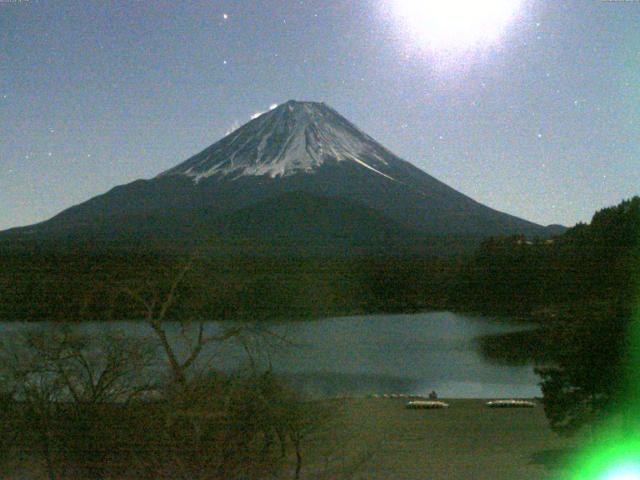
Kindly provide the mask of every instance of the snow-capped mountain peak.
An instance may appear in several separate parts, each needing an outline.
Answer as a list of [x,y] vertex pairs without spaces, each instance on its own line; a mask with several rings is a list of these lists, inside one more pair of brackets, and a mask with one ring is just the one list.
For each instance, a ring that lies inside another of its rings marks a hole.
[[300,173],[311,173],[323,165],[345,162],[353,162],[375,174],[394,180],[390,173],[385,173],[391,153],[324,103],[288,101],[248,122],[213,145],[159,176],[181,175],[193,178],[196,183],[209,177],[221,176],[233,179],[246,176],[286,177]]
[[[501,235],[522,234],[544,237],[550,233],[545,228],[487,207],[462,194],[390,152],[331,108],[321,103],[288,101],[257,117],[195,156],[154,178],[122,185],[62,212],[48,221],[21,231],[31,237],[35,230],[45,236],[52,234],[73,237],[75,230],[108,241],[118,238],[163,238],[173,246],[175,238],[198,243],[215,235],[233,243],[249,234],[247,228],[258,234],[258,243],[266,248],[290,248],[288,234],[304,243],[306,236],[318,239],[321,253],[325,247],[342,249],[346,241],[361,246],[361,239],[380,239],[379,232],[391,232],[413,245],[413,231],[430,237],[460,235],[466,239]],[[288,232],[284,239],[273,232]],[[377,252],[380,247],[374,240],[371,245]],[[236,231],[231,225],[243,226]]]

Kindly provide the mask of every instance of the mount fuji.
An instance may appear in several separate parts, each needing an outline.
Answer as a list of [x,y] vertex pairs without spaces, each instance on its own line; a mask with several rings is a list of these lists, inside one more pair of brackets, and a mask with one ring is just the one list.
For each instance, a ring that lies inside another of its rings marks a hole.
[[42,239],[51,241],[81,239],[91,242],[157,243],[192,245],[214,236],[229,241],[253,241],[267,245],[296,245],[346,248],[350,245],[369,246],[387,250],[395,245],[417,243],[436,238],[472,238],[516,234],[545,237],[558,233],[559,227],[546,227],[494,210],[471,199],[396,156],[324,103],[288,101],[254,119],[196,155],[151,179],[134,181],[68,209],[42,223],[5,232],[0,237]]

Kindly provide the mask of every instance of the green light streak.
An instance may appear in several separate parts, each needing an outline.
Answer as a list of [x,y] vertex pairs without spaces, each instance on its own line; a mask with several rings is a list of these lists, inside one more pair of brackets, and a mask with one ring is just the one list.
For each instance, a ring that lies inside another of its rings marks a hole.
[[[599,440],[595,441],[591,446],[586,448],[574,459],[572,471],[566,480],[618,480],[618,478],[626,480],[640,479],[640,476],[623,476],[622,472],[628,473],[632,468],[640,474],[640,437],[636,435],[626,435],[617,428],[612,429],[604,429],[598,436]],[[615,471],[620,475],[614,475]]]
[[630,280],[636,287],[635,306],[627,337],[629,341],[624,369],[625,375],[625,392],[619,407],[609,418],[607,424],[599,428],[592,440],[572,461],[569,475],[560,478],[571,480],[640,480],[640,232],[638,232],[638,240],[631,256],[632,276]]

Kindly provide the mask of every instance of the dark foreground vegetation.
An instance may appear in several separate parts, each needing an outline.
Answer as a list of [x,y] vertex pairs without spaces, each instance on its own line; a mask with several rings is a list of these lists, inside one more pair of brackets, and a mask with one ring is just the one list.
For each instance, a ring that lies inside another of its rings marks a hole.
[[[596,213],[589,225],[577,225],[554,239],[495,238],[485,241],[473,255],[453,258],[384,255],[337,257],[236,256],[209,249],[199,255],[162,254],[139,250],[39,249],[35,245],[3,250],[0,277],[0,320],[69,321],[138,319],[145,322],[163,356],[166,378],[150,373],[155,368],[147,364],[145,345],[130,345],[126,339],[91,340],[66,336],[25,338],[4,344],[2,444],[0,454],[8,463],[38,458],[49,478],[277,478],[285,474],[299,476],[305,463],[303,443],[329,424],[322,405],[300,400],[267,370],[252,368],[233,376],[223,375],[215,368],[194,372],[195,361],[207,344],[242,338],[242,327],[231,327],[216,338],[203,337],[202,320],[251,321],[316,318],[330,315],[444,309],[504,315],[538,324],[538,330],[483,339],[485,355],[498,361],[537,362],[542,384],[544,409],[553,429],[567,434],[619,412],[625,400],[627,363],[640,266],[640,197]],[[163,324],[170,320],[178,321],[193,334],[187,355],[180,357],[168,343]],[[328,456],[343,462],[345,455],[333,454]]]
[[593,426],[610,418],[615,413],[625,412],[637,421],[638,417],[632,406],[636,398],[629,398],[638,363],[633,354],[639,348],[636,330],[640,272],[640,198],[636,197],[617,206],[598,211],[589,225],[578,225],[553,241],[529,244],[523,239],[494,240],[485,243],[473,261],[468,264],[462,278],[463,303],[480,306],[488,310],[517,312],[538,323],[538,331],[484,339],[483,347],[486,354],[495,359],[538,362],[545,410],[553,428],[562,433],[572,433],[586,424]]
[[[66,328],[24,331],[16,336],[5,336],[2,347],[0,413],[0,468],[11,478],[86,479],[232,479],[299,478],[305,465],[306,445],[337,410],[326,405],[302,401],[269,371],[250,368],[226,376],[210,368],[196,370],[185,361],[172,366],[168,357],[157,356],[158,344],[153,337],[132,339],[118,334],[97,337],[77,334]],[[200,338],[197,332],[191,353],[197,355]],[[228,336],[218,337],[214,341],[226,341],[240,332],[228,332]],[[170,348],[168,355],[180,356]]]
[[481,400],[448,400],[450,408],[442,410],[407,410],[403,399],[349,399],[314,402],[302,401],[268,371],[247,370],[226,376],[212,371],[191,372],[186,381],[178,380],[171,368],[164,368],[165,376],[157,376],[156,342],[149,338],[133,339],[116,334],[101,338],[77,335],[63,328],[30,331],[3,343],[2,370],[3,395],[0,399],[0,470],[2,478],[57,479],[302,479],[366,479],[375,478],[420,479],[513,478],[537,480],[556,477],[576,441],[560,438],[549,429],[542,409],[488,409]]
[[453,276],[453,263],[446,259],[415,257],[353,257],[337,258],[299,257],[295,258],[160,254],[142,251],[44,250],[27,249],[8,252],[3,255],[0,273],[0,320],[33,321],[136,320],[141,318],[140,305],[130,295],[129,291],[152,288],[165,292],[186,266],[189,270],[180,287],[180,300],[168,314],[172,319],[205,318],[216,320],[293,320],[375,312],[414,311],[424,309],[443,309],[446,304],[447,283]]

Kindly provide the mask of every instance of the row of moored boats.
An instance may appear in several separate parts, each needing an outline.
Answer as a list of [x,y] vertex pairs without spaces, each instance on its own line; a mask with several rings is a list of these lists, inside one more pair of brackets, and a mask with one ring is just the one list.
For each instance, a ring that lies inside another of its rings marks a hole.
[[[502,400],[494,400],[486,402],[485,405],[489,408],[532,408],[536,406],[536,403],[532,401],[519,399],[506,399]],[[411,400],[405,406],[409,409],[437,409],[449,407],[449,404],[445,402],[436,400]]]

